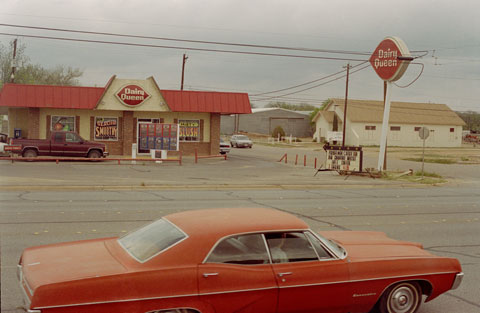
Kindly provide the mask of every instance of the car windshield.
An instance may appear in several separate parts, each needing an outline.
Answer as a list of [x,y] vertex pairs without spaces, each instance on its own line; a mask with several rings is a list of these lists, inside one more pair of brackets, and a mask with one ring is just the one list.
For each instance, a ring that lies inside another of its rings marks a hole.
[[180,229],[165,219],[160,219],[120,238],[119,241],[120,245],[124,247],[130,254],[140,262],[144,262],[163,251],[169,248],[187,237]]
[[244,135],[240,136],[235,137],[239,140],[248,140],[250,139],[246,136],[242,136]]

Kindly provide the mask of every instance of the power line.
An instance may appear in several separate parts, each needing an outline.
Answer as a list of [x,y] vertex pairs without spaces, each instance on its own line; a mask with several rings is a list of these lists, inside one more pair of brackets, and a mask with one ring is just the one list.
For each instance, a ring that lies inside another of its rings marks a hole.
[[205,44],[222,45],[242,47],[257,48],[286,50],[327,53],[338,54],[363,55],[368,56],[372,53],[366,52],[339,50],[320,49],[297,47],[289,47],[281,46],[263,45],[240,43],[210,41],[186,39],[163,37],[136,35],[115,33],[78,30],[32,26],[0,23],[0,26],[9,27],[30,29],[72,33],[76,33],[94,35],[112,36],[119,37],[143,39],[147,39],[168,41],[183,42],[201,44]]
[[[274,93],[288,90],[293,89],[300,87],[329,78],[337,75],[342,73],[346,71],[347,70],[343,70],[338,72],[337,72],[323,77],[318,79],[317,79],[304,83],[289,87],[281,89],[268,92],[265,92],[257,94],[253,94],[252,96],[259,96]],[[357,65],[350,67],[353,68],[357,67],[367,62],[369,61],[365,61]]]
[[[301,90],[285,94],[277,96],[268,97],[261,100],[268,100],[273,99],[298,93],[316,88],[327,84],[343,78],[347,76],[346,75],[342,75],[342,76],[332,79],[323,83],[312,86]],[[367,66],[361,67],[361,68],[351,72],[350,74],[352,74],[360,71],[369,67],[371,66],[369,65],[365,65]]]
[[111,41],[96,40],[73,38],[33,35],[20,34],[6,33],[0,33],[0,35],[31,38],[42,39],[65,41],[69,41],[89,43],[105,44],[116,45],[131,46],[153,48],[173,49],[182,50],[212,52],[223,53],[240,54],[264,56],[287,57],[295,58],[314,59],[327,60],[344,61],[363,62],[367,60],[346,58],[328,57],[317,56],[299,55],[288,54],[268,53],[262,52],[242,51],[230,50],[212,49],[202,48],[186,47],[174,46],[160,45],[146,44]]

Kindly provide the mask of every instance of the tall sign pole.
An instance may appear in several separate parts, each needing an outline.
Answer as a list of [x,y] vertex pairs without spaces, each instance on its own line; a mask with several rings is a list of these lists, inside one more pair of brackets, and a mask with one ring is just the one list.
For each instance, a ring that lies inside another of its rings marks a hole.
[[380,145],[380,150],[378,159],[377,170],[381,172],[384,164],[387,139],[389,120],[389,116],[391,103],[390,99],[392,83],[393,82],[401,78],[405,72],[409,64],[413,59],[405,43],[399,37],[387,37],[376,48],[369,60],[372,66],[379,77],[386,82],[385,104]]
[[184,79],[185,65],[188,58],[189,57],[185,54],[183,54],[182,68],[181,81],[181,88],[182,92],[184,88]]
[[345,147],[346,135],[346,128],[347,112],[348,94],[349,75],[350,64],[347,64],[346,85],[346,89],[345,98],[344,109],[343,128],[343,134],[342,147]]

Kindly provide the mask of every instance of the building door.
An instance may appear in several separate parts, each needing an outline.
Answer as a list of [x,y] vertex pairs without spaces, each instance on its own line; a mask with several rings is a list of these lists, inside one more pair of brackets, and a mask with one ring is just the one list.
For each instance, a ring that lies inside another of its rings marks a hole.
[[154,133],[155,128],[146,125],[152,124],[156,124],[160,123],[160,119],[137,119],[137,153],[142,154],[146,154],[150,153],[150,148],[148,148],[150,139],[150,145],[152,140],[154,140]]

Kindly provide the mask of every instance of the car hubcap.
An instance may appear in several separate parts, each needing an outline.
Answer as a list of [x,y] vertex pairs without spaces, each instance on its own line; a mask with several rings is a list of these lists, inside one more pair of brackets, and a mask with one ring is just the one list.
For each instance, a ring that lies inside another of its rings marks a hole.
[[392,313],[409,313],[414,311],[416,305],[417,299],[416,301],[417,295],[413,289],[403,286],[393,291],[390,299],[390,303],[389,307],[390,307]]

